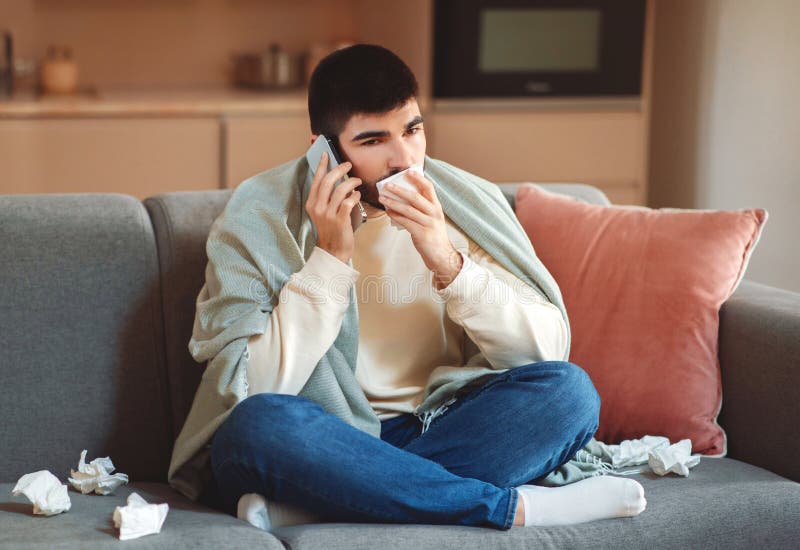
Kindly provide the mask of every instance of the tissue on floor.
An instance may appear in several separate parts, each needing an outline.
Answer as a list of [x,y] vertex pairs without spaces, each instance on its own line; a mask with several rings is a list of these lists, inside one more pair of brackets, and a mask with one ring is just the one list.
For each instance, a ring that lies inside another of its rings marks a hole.
[[141,496],[134,492],[127,497],[127,506],[117,506],[113,513],[114,526],[120,530],[119,539],[126,540],[138,538],[146,535],[159,533],[167,515],[169,507],[167,503],[157,504],[148,504]]
[[93,492],[102,495],[108,495],[112,493],[120,486],[128,482],[128,475],[120,473],[111,475],[115,468],[109,457],[97,458],[86,464],[85,459],[88,450],[83,450],[81,454],[78,466],[78,470],[71,470],[71,477],[67,479],[75,489],[81,491],[84,495]]
[[700,455],[691,456],[691,450],[692,448],[690,439],[684,439],[666,448],[660,448],[655,450],[650,454],[648,463],[651,469],[658,475],[663,476],[670,472],[680,475],[685,477],[689,475],[689,469],[700,463]]
[[67,486],[62,484],[52,473],[46,470],[43,470],[27,474],[21,477],[12,491],[13,496],[25,495],[33,504],[33,514],[50,516],[69,510],[71,506],[71,502],[67,492]]

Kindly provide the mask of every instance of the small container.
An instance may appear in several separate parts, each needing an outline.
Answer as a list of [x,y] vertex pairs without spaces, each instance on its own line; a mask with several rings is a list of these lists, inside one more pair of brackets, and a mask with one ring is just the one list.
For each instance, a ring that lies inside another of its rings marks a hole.
[[72,94],[78,91],[78,68],[76,63],[72,57],[71,51],[69,47],[60,47],[49,45],[46,59],[42,61],[40,68],[40,85],[43,93],[52,94]]
[[258,54],[239,54],[234,56],[234,82],[239,86],[260,89],[272,89],[295,88],[303,85],[305,57],[305,53],[290,53],[285,51],[277,44],[271,44],[268,50]]

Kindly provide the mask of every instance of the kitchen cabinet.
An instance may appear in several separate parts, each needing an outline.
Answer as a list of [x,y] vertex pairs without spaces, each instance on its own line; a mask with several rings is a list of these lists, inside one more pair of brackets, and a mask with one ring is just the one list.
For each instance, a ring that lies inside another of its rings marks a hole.
[[40,193],[119,192],[143,198],[159,193],[184,190],[214,189],[220,187],[220,132],[218,118],[59,118],[0,120],[0,165],[2,169],[0,193]]
[[434,110],[429,119],[428,145],[432,155],[495,182],[575,182],[591,184],[601,188],[616,204],[644,204],[646,199],[646,138],[645,117],[635,109],[628,112],[528,112],[521,110],[498,112],[466,107],[462,110]]
[[[141,198],[169,191],[233,188],[247,178],[303,155],[310,142],[310,129],[307,113],[295,108],[273,113],[214,114],[198,117],[155,116],[139,117],[20,118],[0,121],[0,164],[3,168],[0,193],[120,192]],[[644,119],[638,112],[582,113],[466,110],[434,109],[425,112],[429,154],[493,181],[572,181],[597,185],[617,204],[646,204]]]
[[[638,112],[586,113],[530,113],[515,111],[506,113],[454,112],[440,112],[435,109],[426,116],[428,154],[495,182],[512,181],[568,181],[593,184],[601,188],[615,204],[644,204],[646,192],[643,177],[645,159],[643,118]],[[310,142],[310,128],[307,114],[288,114],[284,115],[222,117],[224,186],[233,188],[249,177],[303,155]]]
[[233,188],[249,177],[304,155],[310,143],[311,132],[307,113],[291,113],[282,115],[278,114],[262,116],[243,116],[223,117],[222,122],[224,138],[224,182],[226,187]]

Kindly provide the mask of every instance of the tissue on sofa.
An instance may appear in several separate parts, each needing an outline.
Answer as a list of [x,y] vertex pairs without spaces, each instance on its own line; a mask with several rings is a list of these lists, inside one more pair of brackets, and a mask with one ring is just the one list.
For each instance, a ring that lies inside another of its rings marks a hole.
[[85,461],[87,450],[83,450],[79,459],[78,470],[71,470],[71,477],[67,479],[75,489],[81,491],[84,495],[93,492],[102,495],[108,495],[113,493],[119,486],[128,482],[128,475],[120,473],[111,475],[115,468],[109,457],[97,458],[93,460],[87,465]]
[[648,463],[651,469],[658,475],[662,476],[671,472],[685,477],[689,475],[689,470],[700,462],[700,456],[691,454],[692,448],[691,439],[684,439],[666,448],[660,448],[656,449],[650,453]]
[[43,470],[23,475],[18,481],[12,492],[13,496],[25,495],[33,504],[33,514],[49,516],[61,513],[71,508],[71,502],[67,492],[67,486],[61,484],[60,480],[47,470]]
[[157,504],[149,504],[137,493],[133,492],[127,497],[127,506],[117,506],[113,513],[114,526],[120,530],[119,540],[127,540],[141,537],[146,535],[159,533],[167,515],[169,507],[167,503]]

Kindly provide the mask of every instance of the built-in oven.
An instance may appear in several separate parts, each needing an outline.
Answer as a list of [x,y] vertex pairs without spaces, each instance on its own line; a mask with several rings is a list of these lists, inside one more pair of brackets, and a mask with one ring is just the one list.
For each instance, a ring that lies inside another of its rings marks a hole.
[[643,49],[646,0],[434,0],[434,96],[438,98],[558,96],[637,96],[641,91]]

